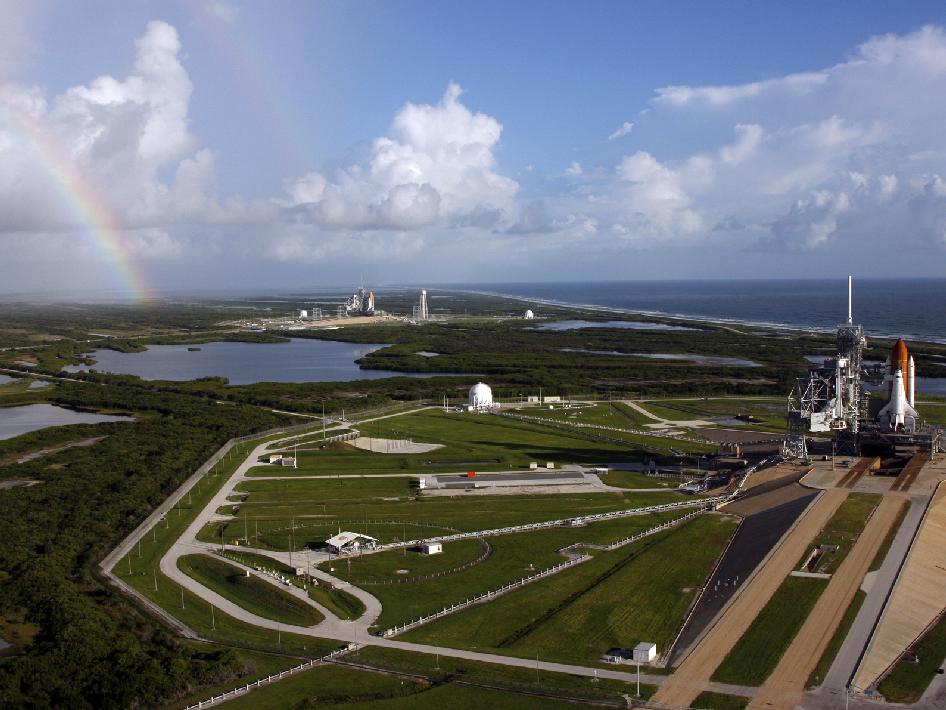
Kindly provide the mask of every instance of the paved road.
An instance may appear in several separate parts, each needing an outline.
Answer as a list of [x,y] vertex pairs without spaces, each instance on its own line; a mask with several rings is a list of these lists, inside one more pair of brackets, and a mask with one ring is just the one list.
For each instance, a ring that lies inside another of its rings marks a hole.
[[892,543],[884,562],[874,577],[871,587],[822,685],[827,693],[842,692],[848,685],[880,615],[922,518],[929,499],[925,497],[916,497],[910,500],[910,507]]
[[813,502],[785,535],[766,561],[763,561],[730,604],[720,615],[715,624],[685,660],[660,688],[653,698],[655,703],[677,707],[688,707],[705,688],[713,673],[738,641],[804,553],[814,537],[824,526],[848,495],[847,491],[831,490],[825,492]]
[[888,531],[905,503],[900,497],[887,495],[883,498],[854,545],[817,601],[798,633],[773,671],[748,706],[752,710],[772,709],[791,710],[801,702],[807,680],[830,642]]

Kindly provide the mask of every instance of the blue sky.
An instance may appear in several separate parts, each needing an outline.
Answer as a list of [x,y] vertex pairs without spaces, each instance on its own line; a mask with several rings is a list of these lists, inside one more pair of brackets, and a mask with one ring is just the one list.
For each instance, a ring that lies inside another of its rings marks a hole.
[[[124,254],[156,289],[223,288],[238,282],[257,289],[345,282],[363,273],[374,282],[836,275],[852,270],[870,276],[941,275],[946,263],[946,139],[939,135],[946,97],[946,10],[941,3],[407,2],[13,2],[0,11],[0,184],[15,185],[0,201],[0,279],[9,291],[36,286],[36,277],[63,288],[121,287],[115,254],[101,248],[101,234],[62,199],[62,174],[70,175],[66,188],[94,194],[111,214]],[[52,175],[23,137],[49,139],[67,165]],[[895,239],[901,245],[890,258],[878,259],[875,247]]]

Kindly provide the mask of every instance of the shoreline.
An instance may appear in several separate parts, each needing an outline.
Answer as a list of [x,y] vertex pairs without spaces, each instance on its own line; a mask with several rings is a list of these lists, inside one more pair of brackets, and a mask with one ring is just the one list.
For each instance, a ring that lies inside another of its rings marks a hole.
[[[835,333],[836,327],[820,326],[804,326],[773,322],[744,320],[729,318],[702,316],[609,306],[571,302],[541,297],[534,297],[500,292],[464,289],[447,289],[441,288],[440,291],[503,298],[516,301],[579,310],[637,316],[687,323],[706,324],[720,326],[739,326],[766,329],[781,333],[812,333],[822,335],[829,335]],[[946,345],[946,338],[938,339],[906,333],[899,334],[878,332],[872,338],[895,341],[899,337],[909,342],[937,345]],[[870,333],[870,329],[865,326],[865,332]]]

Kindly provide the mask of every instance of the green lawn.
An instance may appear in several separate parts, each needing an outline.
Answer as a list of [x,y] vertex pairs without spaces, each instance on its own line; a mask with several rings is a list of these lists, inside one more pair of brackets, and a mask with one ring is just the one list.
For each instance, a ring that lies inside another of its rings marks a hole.
[[676,488],[681,481],[677,479],[667,478],[660,478],[653,476],[649,476],[643,473],[634,471],[627,471],[613,470],[598,477],[606,484],[611,486],[630,489],[665,488],[672,490]]
[[393,698],[414,696],[429,688],[429,684],[408,678],[332,665],[324,665],[297,674],[261,688],[229,702],[224,706],[230,710],[258,710],[290,708],[300,706],[306,707],[323,706],[349,706],[366,702],[376,707],[375,703]]
[[[888,676],[879,684],[878,689],[888,702],[911,704],[918,701],[935,675],[937,670],[943,666],[946,655],[946,615],[941,615],[939,620],[894,668]],[[916,663],[911,660],[914,655],[919,659]]]
[[658,416],[672,421],[704,419],[715,417],[732,418],[739,416],[751,416],[757,419],[758,423],[745,422],[746,427],[783,430],[785,425],[784,400],[775,398],[708,398],[706,399],[672,399],[642,402],[641,406]]
[[189,576],[241,607],[262,617],[283,623],[302,626],[311,626],[322,621],[325,617],[315,609],[284,591],[254,575],[246,576],[243,570],[223,561],[205,554],[194,554],[180,557],[177,566]]
[[690,707],[702,710],[741,710],[748,705],[749,698],[745,697],[712,692],[710,691],[703,691],[693,702]]
[[736,521],[728,516],[706,515],[673,529],[611,552],[597,554],[593,560],[484,604],[459,612],[404,634],[406,640],[530,657],[538,653],[543,659],[574,663],[596,663],[609,647],[633,645],[642,640],[654,641],[662,652],[672,642],[692,601],[736,528]]
[[742,685],[760,686],[774,669],[796,635],[827,584],[829,580],[791,576],[786,578],[713,675],[711,680]]
[[[836,571],[851,549],[863,530],[867,519],[882,499],[882,495],[862,493],[850,493],[845,500],[813,541],[808,551],[820,545],[837,545],[837,551],[823,554],[809,571],[830,574]],[[795,569],[799,569],[807,556],[807,551]]]
[[539,417],[553,421],[569,423],[580,423],[622,428],[634,428],[654,421],[619,401],[612,401],[611,403],[605,402],[588,405],[577,405],[567,408],[556,404],[554,409],[549,409],[548,405],[523,408],[515,411],[525,415]]
[[306,583],[301,579],[294,576],[294,569],[278,561],[264,555],[245,552],[241,549],[228,549],[221,555],[246,565],[279,572],[290,579],[294,585],[300,587],[304,585],[307,589],[309,597],[326,608],[340,618],[346,620],[353,620],[359,618],[365,611],[364,605],[357,597],[342,589],[337,588],[325,581],[319,580],[317,585]]

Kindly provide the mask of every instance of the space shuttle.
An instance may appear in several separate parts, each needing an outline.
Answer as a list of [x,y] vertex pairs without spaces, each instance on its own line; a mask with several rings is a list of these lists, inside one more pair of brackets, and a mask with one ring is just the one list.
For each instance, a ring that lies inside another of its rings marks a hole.
[[886,361],[887,402],[878,413],[878,420],[882,426],[894,431],[914,430],[919,415],[915,409],[915,366],[914,361],[902,339],[898,339]]

